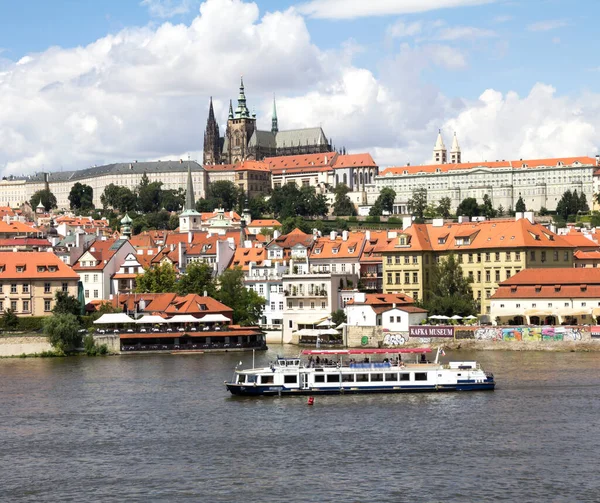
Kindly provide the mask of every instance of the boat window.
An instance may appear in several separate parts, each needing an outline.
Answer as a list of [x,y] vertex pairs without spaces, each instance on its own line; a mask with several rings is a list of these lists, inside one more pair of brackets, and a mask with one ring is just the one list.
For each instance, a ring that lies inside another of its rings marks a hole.
[[284,383],[287,384],[296,384],[297,382],[297,375],[285,375],[284,378]]
[[340,382],[340,378],[339,374],[328,374],[327,377],[327,382],[330,383],[338,383]]
[[383,374],[371,374],[371,382],[379,382],[383,381]]
[[415,381],[426,381],[427,379],[427,373],[423,372],[416,372],[415,375]]
[[386,373],[385,376],[385,381],[397,381],[398,379],[398,374],[396,373]]
[[315,374],[314,377],[314,382],[317,383],[321,383],[325,382],[325,375],[323,374]]
[[261,384],[273,384],[274,382],[274,376],[272,375],[264,375],[262,376],[261,377]]
[[409,381],[410,379],[410,374],[408,373],[401,373],[400,376],[400,381]]
[[354,382],[354,374],[342,374],[342,381],[345,382]]
[[359,382],[364,382],[369,380],[369,378],[368,374],[356,374],[356,381]]
[[257,379],[256,380],[257,376],[256,375],[252,375],[248,374],[247,376],[246,374],[246,383],[255,383]]

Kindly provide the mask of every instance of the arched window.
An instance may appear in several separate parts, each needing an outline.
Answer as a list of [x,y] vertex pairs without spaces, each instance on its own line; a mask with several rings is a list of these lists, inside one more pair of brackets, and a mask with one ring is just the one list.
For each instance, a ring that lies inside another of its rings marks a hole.
[[335,181],[336,179],[336,185],[340,184],[339,183],[339,175],[336,174]]
[[360,172],[359,177],[359,182],[361,186],[363,183],[363,174],[364,173]]
[[345,185],[349,184],[347,182],[347,175],[345,172],[343,175],[343,184]]

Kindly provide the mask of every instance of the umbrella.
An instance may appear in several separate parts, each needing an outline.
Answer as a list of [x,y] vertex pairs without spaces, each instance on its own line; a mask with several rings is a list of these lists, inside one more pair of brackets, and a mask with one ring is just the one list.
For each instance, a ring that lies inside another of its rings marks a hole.
[[428,317],[430,318],[428,319],[440,319],[440,316],[438,315],[433,315]]
[[463,319],[468,319],[472,320],[473,319],[477,319],[477,317],[472,315],[468,315],[470,316],[467,316]]
[[163,320],[163,322],[170,323],[196,323],[200,320],[191,315],[176,315],[169,319]]
[[336,329],[330,328],[331,329],[320,330],[318,335],[339,335],[339,333]]
[[196,321],[205,322],[227,322],[231,321],[229,318],[221,314],[208,314]]
[[131,323],[135,323],[135,321],[124,313],[105,313],[98,319],[93,322],[95,324],[118,324]]
[[450,318],[450,317],[443,315],[438,315],[438,318],[436,319],[445,320],[449,320]]
[[337,327],[334,328],[337,330],[341,330],[348,324],[344,323],[339,324]]
[[454,315],[449,319],[455,320],[459,320],[463,318],[462,316],[458,315]]
[[332,320],[327,318],[317,324],[316,325],[316,326],[321,327],[329,327],[334,325],[336,324],[331,321]]
[[136,320],[137,325],[138,324],[148,323],[151,324],[160,324],[165,323],[165,319],[160,316],[156,315],[146,315]]

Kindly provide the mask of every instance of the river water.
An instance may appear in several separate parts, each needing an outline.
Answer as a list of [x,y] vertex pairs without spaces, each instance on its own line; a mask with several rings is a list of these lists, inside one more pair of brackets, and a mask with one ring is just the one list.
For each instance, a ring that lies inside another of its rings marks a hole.
[[[250,366],[253,355],[245,353],[0,360],[0,501],[13,502],[152,502],[377,502],[600,501],[600,353],[495,352],[448,353],[450,359],[477,360],[497,377],[497,389],[493,392],[430,394],[318,396],[313,407],[306,405],[306,397],[254,398],[230,397],[222,384],[239,360]],[[273,360],[276,354],[297,355],[296,347],[272,346],[268,352],[256,353],[256,365]]]

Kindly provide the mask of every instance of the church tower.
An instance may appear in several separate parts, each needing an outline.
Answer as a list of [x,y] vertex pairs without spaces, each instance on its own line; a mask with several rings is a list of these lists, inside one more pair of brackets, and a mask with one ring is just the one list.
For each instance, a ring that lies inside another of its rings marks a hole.
[[214,115],[212,96],[210,99],[209,112],[206,129],[204,135],[204,144],[203,165],[211,165],[220,164],[221,160],[221,144],[219,132],[219,127]]
[[453,141],[450,153],[450,162],[456,164],[461,163],[461,152],[456,135],[456,131],[454,134]]
[[179,216],[179,232],[186,232],[199,230],[201,223],[201,214],[196,211],[193,184],[191,171],[191,167],[188,161],[188,170],[185,207],[183,212]]
[[246,102],[244,83],[242,78],[240,84],[240,88],[238,98],[238,105],[234,114],[230,103],[229,120],[228,118],[223,155],[225,162],[232,164],[238,163],[248,158],[249,152],[248,144],[256,128],[256,121],[255,114],[250,114]]
[[272,124],[271,132],[276,134],[279,130],[278,129],[278,121],[277,114],[275,97],[273,97],[273,103]]
[[441,130],[439,130],[437,140],[433,152],[433,164],[447,164],[447,151],[442,138],[441,134]]

